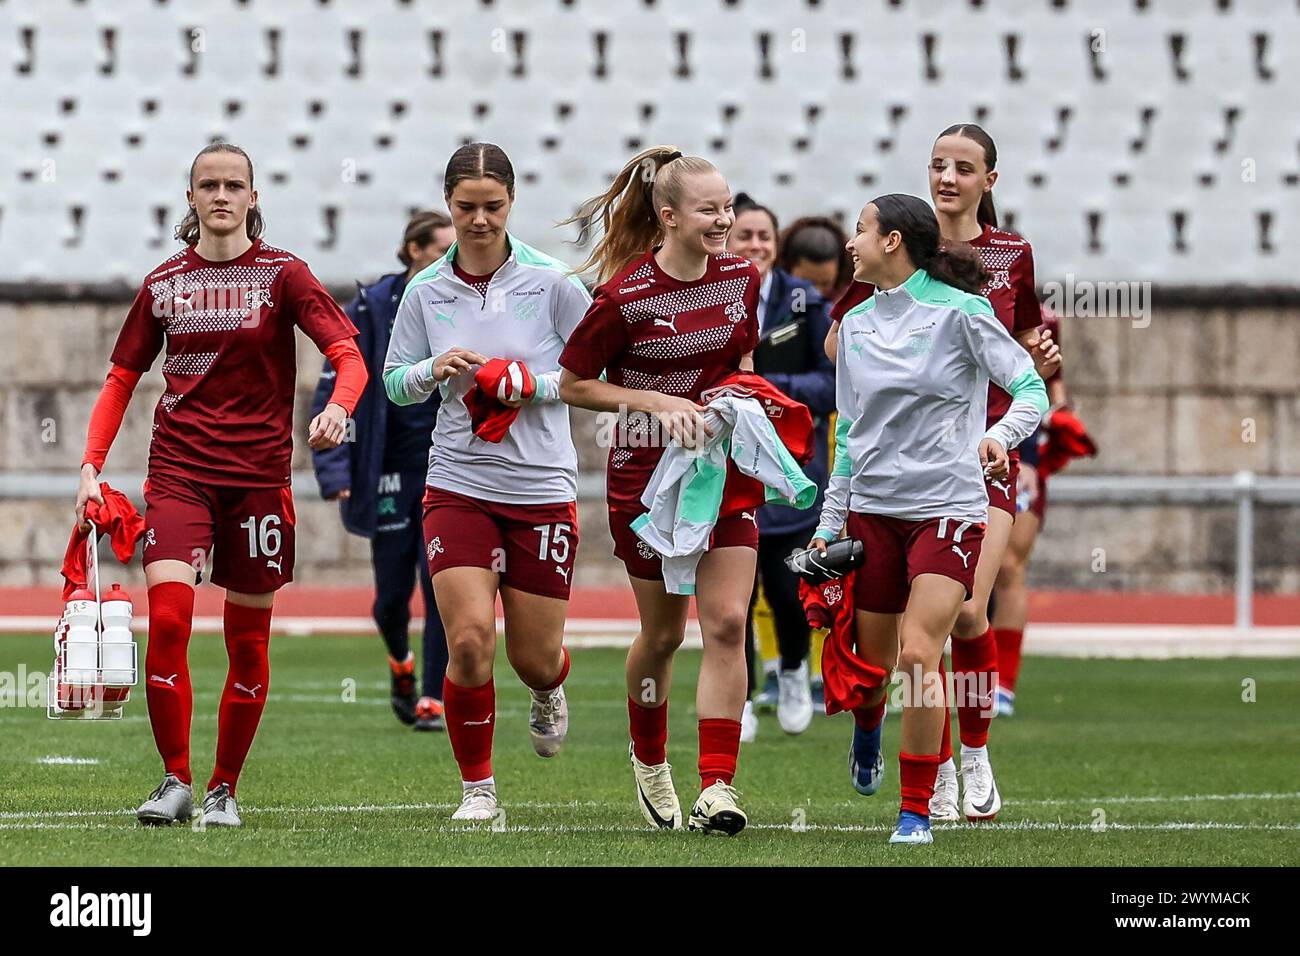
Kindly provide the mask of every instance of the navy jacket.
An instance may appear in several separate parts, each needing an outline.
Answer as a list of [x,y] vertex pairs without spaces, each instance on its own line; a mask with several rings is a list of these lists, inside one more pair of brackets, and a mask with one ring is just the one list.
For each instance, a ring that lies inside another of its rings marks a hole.
[[[312,452],[314,470],[323,497],[330,498],[346,488],[351,490],[350,498],[340,502],[342,521],[349,532],[368,537],[373,537],[377,523],[377,490],[383,464],[390,406],[382,380],[383,368],[391,334],[391,327],[405,288],[405,272],[387,275],[368,287],[358,286],[358,296],[345,310],[358,330],[357,344],[367,365],[369,381],[354,411],[355,433],[353,441],[340,444],[336,449]],[[335,372],[326,360],[313,400],[311,415],[315,416],[323,410],[334,387]],[[436,393],[427,403],[428,425],[426,433],[431,438],[438,400]]]
[[800,510],[779,504],[767,504],[758,509],[759,534],[788,534],[807,529],[809,536],[816,527],[829,474],[829,418],[835,407],[835,366],[826,356],[823,343],[830,327],[829,304],[809,282],[794,277],[774,266],[760,344],[754,351],[755,371],[792,398],[807,405],[812,412],[816,432],[814,457],[804,467],[804,472],[818,487],[817,497],[811,509]]

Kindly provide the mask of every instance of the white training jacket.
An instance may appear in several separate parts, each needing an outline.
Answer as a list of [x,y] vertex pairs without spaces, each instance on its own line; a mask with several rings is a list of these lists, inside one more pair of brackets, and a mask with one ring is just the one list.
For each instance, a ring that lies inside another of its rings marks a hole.
[[807,478],[778,435],[758,400],[725,394],[710,401],[702,418],[714,431],[702,448],[688,449],[675,442],[666,447],[640,500],[649,510],[630,525],[637,535],[661,555],[666,592],[674,594],[694,594],[697,563],[706,550],[720,511],[729,457],[743,473],[759,480],[765,487],[765,500],[806,510],[816,499],[817,485]]
[[[480,499],[511,504],[561,503],[576,499],[577,458],[570,431],[569,407],[559,400],[559,354],[592,301],[588,291],[565,264],[509,236],[510,256],[492,277],[485,297],[456,276],[453,269],[458,244],[408,283],[396,318],[384,367],[384,385],[389,399],[401,406],[424,401],[438,388],[442,397],[430,450],[427,485]],[[469,371],[437,384],[430,373],[435,358],[453,347],[472,349],[488,356],[522,361],[538,380],[533,403],[524,405],[502,441],[496,444],[476,437],[463,397],[475,380]]]
[[[988,497],[978,453],[979,442],[989,436],[1011,451],[1033,432],[1048,406],[1045,387],[1027,351],[1016,342],[996,318],[988,299],[959,290],[918,270],[896,289],[879,291],[844,315],[839,333],[836,375],[837,416],[835,461],[815,536],[830,540],[839,536],[849,511],[920,521],[946,517],[979,522],[987,520]],[[988,385],[991,380],[1013,396],[1006,415],[985,431]]]

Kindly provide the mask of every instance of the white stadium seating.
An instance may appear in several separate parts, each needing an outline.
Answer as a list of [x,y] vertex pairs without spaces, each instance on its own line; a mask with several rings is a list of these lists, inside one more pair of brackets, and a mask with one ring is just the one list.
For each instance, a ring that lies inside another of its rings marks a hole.
[[505,147],[520,174],[513,232],[572,262],[582,257],[555,223],[591,194],[636,150],[663,141],[715,160],[733,186],[772,206],[782,218],[829,212],[851,223],[861,204],[879,192],[926,192],[925,163],[936,132],[955,122],[979,119],[1000,145],[998,206],[1035,245],[1039,277],[1144,280],[1173,285],[1294,285],[1300,226],[1300,3],[1279,0],[420,0],[0,0],[0,283],[134,282],[174,247],[169,230],[182,213],[188,161],[215,136],[244,145],[254,157],[270,240],[302,254],[325,280],[342,284],[395,268],[392,251],[409,210],[442,205],[441,177],[448,155],[459,143],[483,138]]

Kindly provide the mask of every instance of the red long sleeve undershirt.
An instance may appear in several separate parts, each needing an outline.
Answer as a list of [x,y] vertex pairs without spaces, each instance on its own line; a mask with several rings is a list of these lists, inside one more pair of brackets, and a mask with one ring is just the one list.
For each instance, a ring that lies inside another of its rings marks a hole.
[[[82,464],[91,463],[98,473],[102,471],[109,450],[119,430],[134,390],[143,374],[117,365],[112,365],[92,411]],[[336,371],[335,386],[328,403],[339,404],[351,416],[368,380],[368,375],[364,361],[354,339],[344,338],[333,343],[323,351]]]

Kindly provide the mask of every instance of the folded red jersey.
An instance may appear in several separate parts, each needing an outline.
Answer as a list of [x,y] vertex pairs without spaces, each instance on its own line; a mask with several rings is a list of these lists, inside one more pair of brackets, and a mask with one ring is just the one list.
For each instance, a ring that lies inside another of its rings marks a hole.
[[[133,558],[137,540],[145,533],[145,521],[125,494],[110,487],[107,483],[101,482],[99,488],[104,501],[103,506],[92,500],[87,502],[85,513],[86,519],[95,524],[100,535],[108,535],[114,555],[124,564]],[[62,571],[65,582],[62,598],[66,602],[74,590],[86,586],[88,570],[86,566],[85,543],[88,533],[75,526],[65,554]]]
[[1052,412],[1044,427],[1048,437],[1039,457],[1038,472],[1044,478],[1061,470],[1073,459],[1097,454],[1097,446],[1077,416],[1070,409],[1062,408]]
[[815,586],[800,578],[799,594],[809,625],[815,628],[830,628],[822,649],[822,672],[827,715],[868,707],[867,701],[888,679],[888,673],[883,669],[867,663],[857,656],[855,648],[853,588],[855,570],[844,576]]
[[[755,399],[762,406],[780,439],[792,456],[802,465],[812,459],[816,437],[811,412],[806,405],[794,400],[757,373],[740,371],[731,375],[701,393],[701,404],[706,404],[716,397],[733,396]],[[765,502],[765,489],[760,481],[742,473],[729,460],[719,516],[732,515],[755,508]]]
[[478,437],[493,443],[501,442],[521,410],[506,404],[504,400],[530,401],[535,393],[535,382],[521,361],[494,358],[479,368],[475,375],[475,384],[465,393],[464,402],[470,413],[473,433]]

